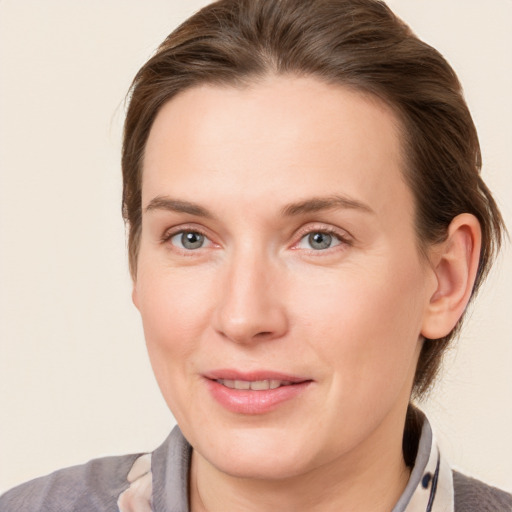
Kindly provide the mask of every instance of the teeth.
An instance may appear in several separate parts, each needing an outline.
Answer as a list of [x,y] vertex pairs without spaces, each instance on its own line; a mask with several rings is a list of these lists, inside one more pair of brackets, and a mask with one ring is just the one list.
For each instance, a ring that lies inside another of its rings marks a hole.
[[217,382],[229,388],[239,390],[262,390],[277,389],[278,387],[292,384],[289,381],[271,380],[249,381],[237,380],[219,379]]
[[250,389],[253,390],[266,390],[270,389],[270,381],[268,380],[264,380],[262,381],[252,381],[250,384]]
[[271,389],[275,389],[281,386],[281,381],[277,380],[271,380],[269,383],[269,388]]
[[235,380],[234,379],[233,384],[234,389],[242,390],[246,390],[250,389],[250,382],[246,381]]

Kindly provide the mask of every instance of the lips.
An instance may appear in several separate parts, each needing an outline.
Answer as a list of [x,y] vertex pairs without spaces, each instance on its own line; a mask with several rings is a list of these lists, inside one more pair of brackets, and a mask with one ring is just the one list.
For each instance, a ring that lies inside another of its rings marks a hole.
[[205,375],[207,387],[215,400],[228,411],[240,414],[251,415],[263,414],[271,412],[288,402],[296,398],[306,390],[313,381],[311,379],[271,372],[259,372],[243,373],[231,370],[219,370]]

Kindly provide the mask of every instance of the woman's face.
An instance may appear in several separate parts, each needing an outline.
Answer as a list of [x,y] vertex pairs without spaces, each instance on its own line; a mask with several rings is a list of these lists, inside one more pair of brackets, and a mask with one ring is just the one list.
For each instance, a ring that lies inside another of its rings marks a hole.
[[403,178],[398,123],[391,110],[379,102],[343,88],[304,78],[274,77],[245,88],[206,86],[189,89],[168,102],[157,116],[147,143],[143,171],[143,223],[134,300],[141,313],[151,362],[160,388],[183,432],[201,458],[223,472],[246,477],[280,478],[304,473],[326,464],[374,457],[400,442],[428,304],[436,285],[435,276],[418,252],[413,221],[413,197]]

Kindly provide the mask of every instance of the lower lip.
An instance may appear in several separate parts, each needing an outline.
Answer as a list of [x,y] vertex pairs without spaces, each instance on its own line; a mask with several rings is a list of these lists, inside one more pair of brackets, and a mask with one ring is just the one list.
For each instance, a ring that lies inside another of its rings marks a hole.
[[253,415],[268,413],[276,409],[282,404],[295,398],[305,391],[312,381],[307,381],[290,385],[286,385],[275,389],[261,390],[242,390],[232,389],[225,386],[214,380],[207,379],[207,384],[211,393],[216,401],[229,411],[240,414]]

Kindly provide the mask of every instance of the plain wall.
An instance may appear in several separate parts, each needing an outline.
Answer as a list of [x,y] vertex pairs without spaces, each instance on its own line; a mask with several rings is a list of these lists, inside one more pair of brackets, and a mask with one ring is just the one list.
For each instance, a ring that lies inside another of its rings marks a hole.
[[[61,0],[0,0],[0,475],[0,491],[44,473],[103,455],[137,452],[154,449],[164,439],[174,422],[158,390],[148,363],[138,314],[131,303],[123,224],[120,213],[120,144],[124,96],[135,73],[162,39],[181,21],[206,2],[202,0],[151,0],[90,0],[84,3]],[[444,451],[455,467],[512,491],[512,314],[512,253],[508,245],[480,297],[460,340],[448,358],[442,380],[424,407],[428,410]],[[481,137],[485,179],[493,190],[507,222],[512,226],[512,0],[392,0],[388,2],[413,28],[418,35],[440,50],[458,71]]]

